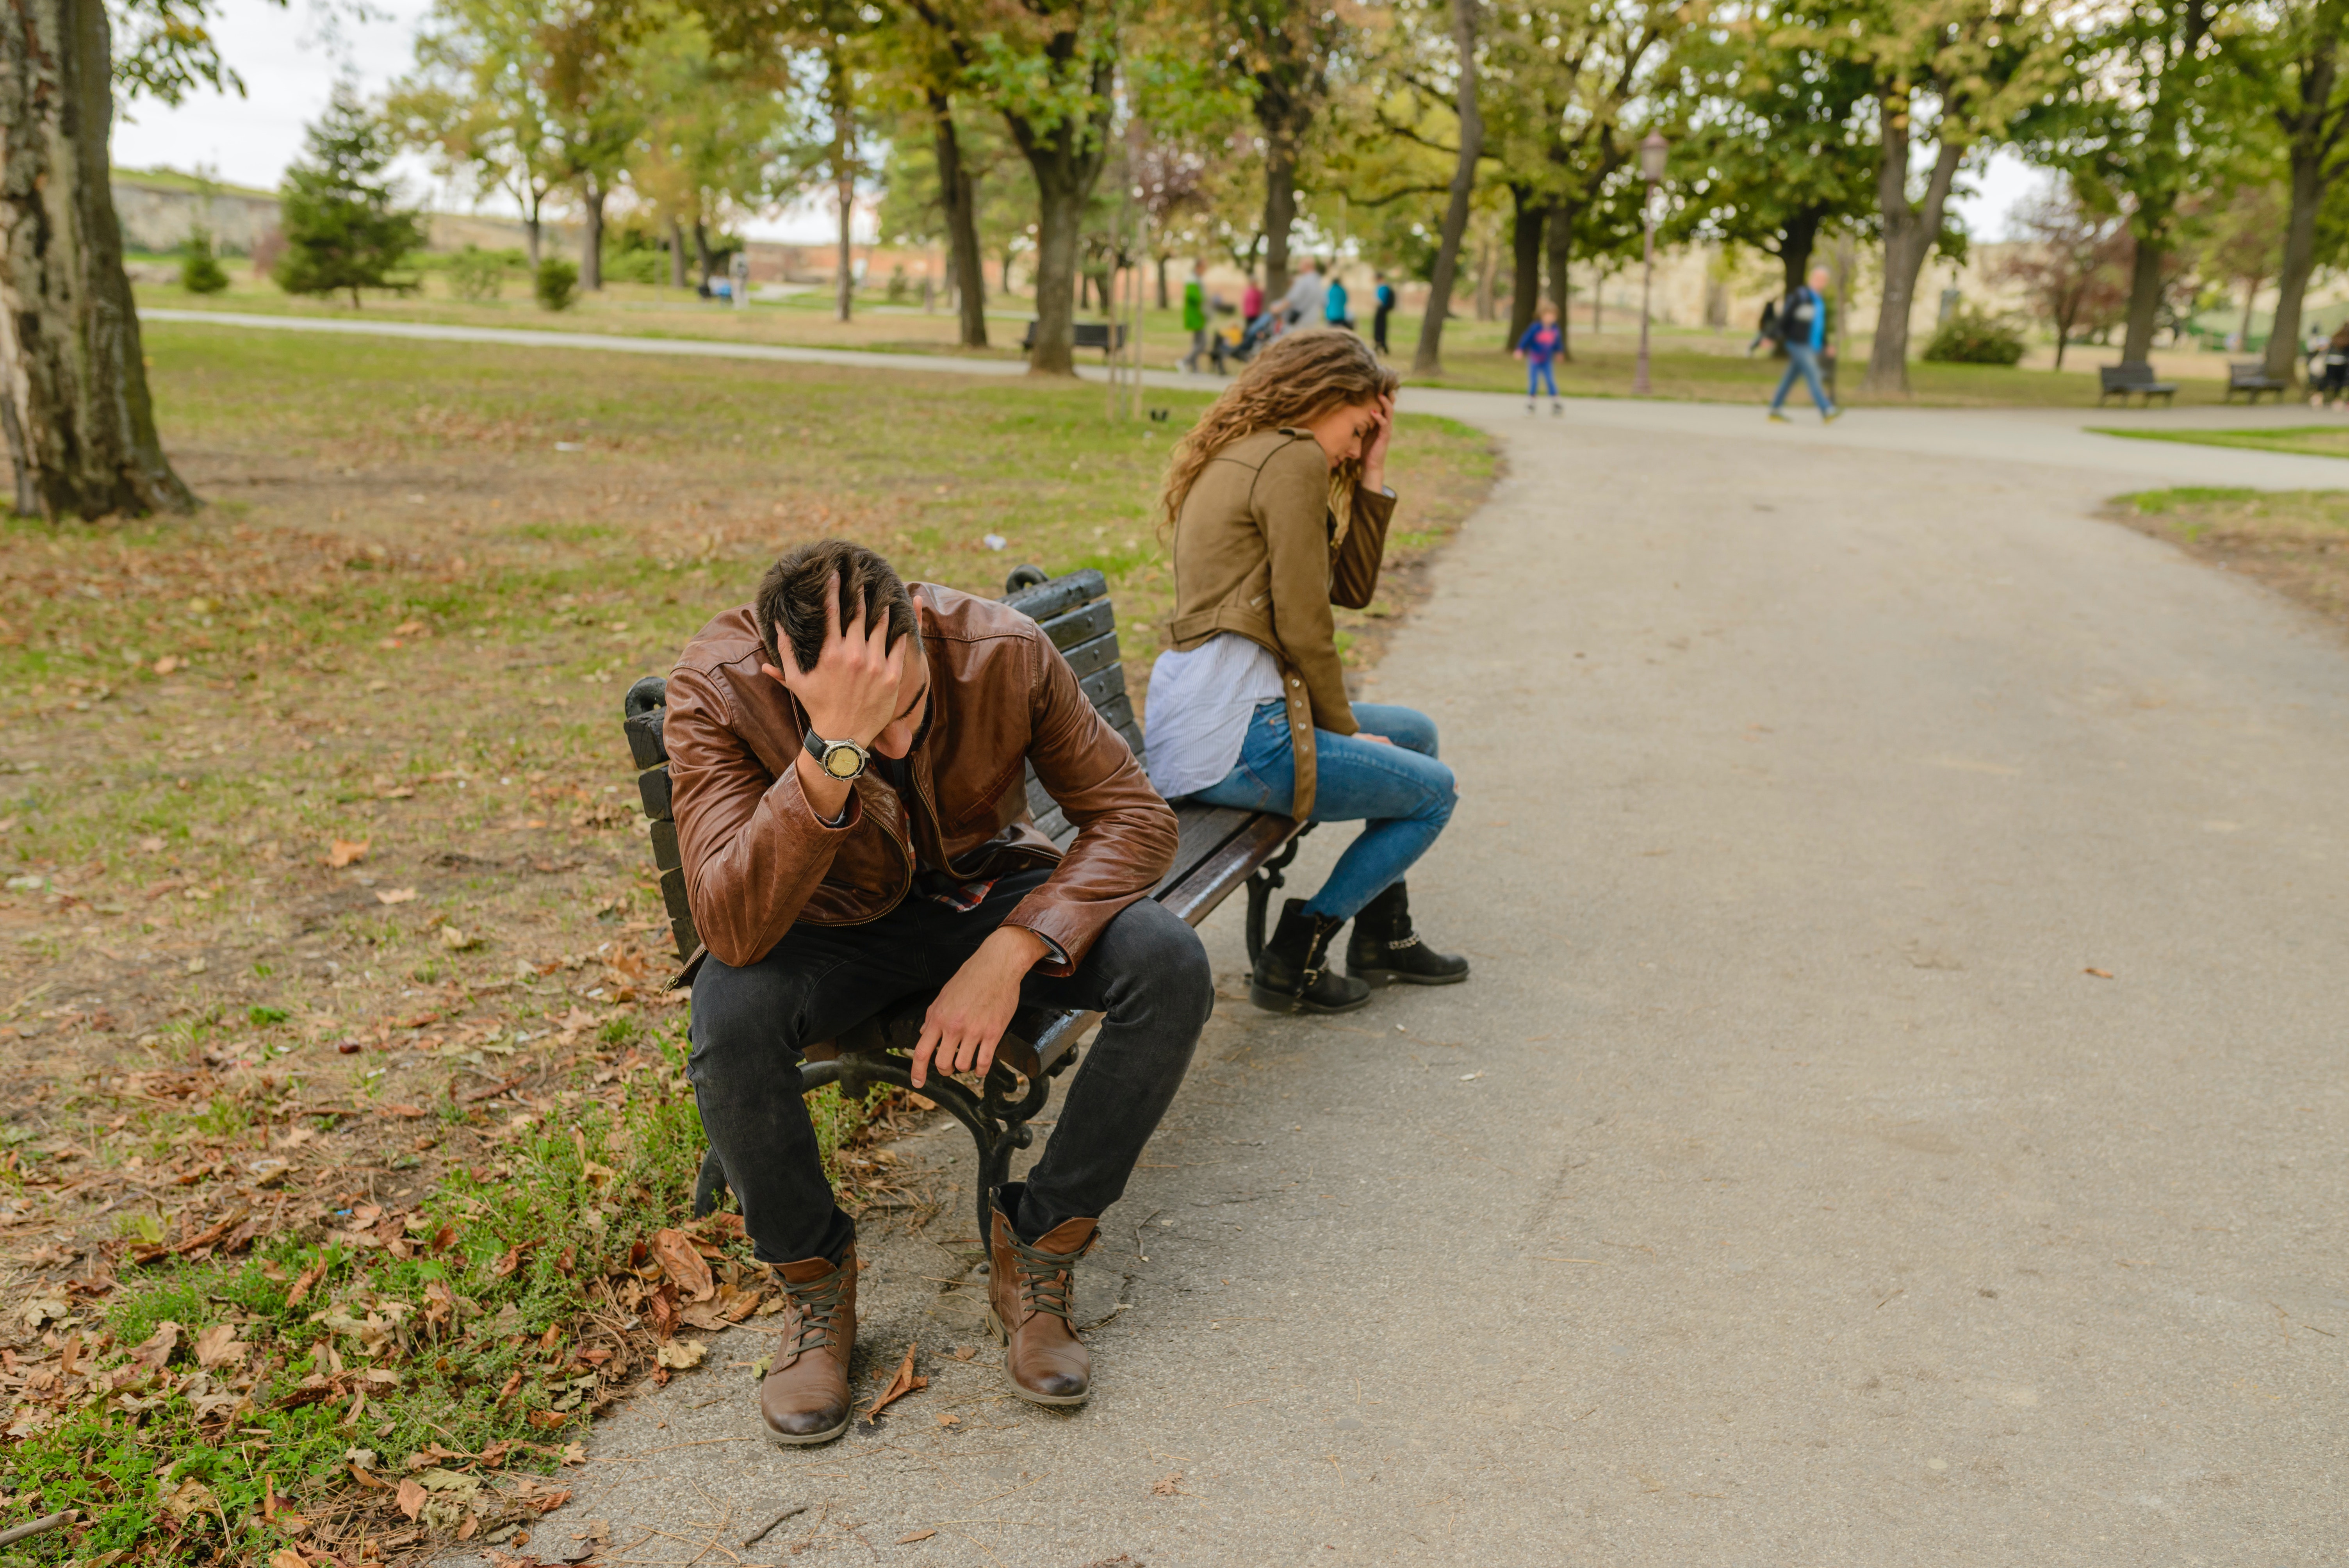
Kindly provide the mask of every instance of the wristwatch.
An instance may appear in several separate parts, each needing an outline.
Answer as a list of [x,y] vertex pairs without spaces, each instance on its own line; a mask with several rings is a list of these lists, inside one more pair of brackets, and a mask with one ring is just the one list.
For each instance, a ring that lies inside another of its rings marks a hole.
[[870,754],[866,748],[851,740],[824,740],[811,727],[804,737],[804,748],[828,776],[844,781],[853,780],[861,776],[869,764]]

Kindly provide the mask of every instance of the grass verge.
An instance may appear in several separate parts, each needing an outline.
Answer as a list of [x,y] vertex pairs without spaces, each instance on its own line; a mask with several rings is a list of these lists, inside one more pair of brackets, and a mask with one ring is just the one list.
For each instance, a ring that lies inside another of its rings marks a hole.
[[[0,669],[22,700],[0,718],[0,1033],[14,1068],[0,1090],[0,1526],[69,1507],[79,1520],[10,1550],[29,1563],[257,1563],[320,1568],[421,1555],[453,1538],[522,1546],[574,1429],[644,1377],[665,1379],[698,1358],[697,1330],[768,1305],[738,1238],[686,1214],[701,1136],[683,1075],[683,1001],[659,989],[671,957],[617,725],[619,697],[795,541],[839,533],[885,549],[914,577],[992,593],[1019,561],[1109,575],[1139,689],[1171,591],[1148,510],[1170,428],[1108,423],[1099,389],[446,345],[335,341],[155,323],[145,335],[167,444],[209,506],[196,519],[96,525],[0,522]],[[1476,431],[1413,417],[1396,445],[1395,578],[1349,632],[1359,662],[1410,590],[1412,568],[1484,494],[1494,459]],[[885,1140],[906,1101],[847,1104],[827,1088],[812,1108],[845,1202],[915,1223],[926,1201],[895,1186]],[[1206,400],[1160,397],[1178,429]]]
[[2260,491],[2247,489],[2186,487],[2123,495],[2108,504],[2107,515],[2180,548],[2199,560],[2252,578],[2309,606],[2338,625],[2349,630],[2349,490]]
[[2090,433],[2139,439],[2326,457],[2349,458],[2349,426],[2302,426],[2265,429],[2188,430],[2184,429],[2150,430],[2091,427]]

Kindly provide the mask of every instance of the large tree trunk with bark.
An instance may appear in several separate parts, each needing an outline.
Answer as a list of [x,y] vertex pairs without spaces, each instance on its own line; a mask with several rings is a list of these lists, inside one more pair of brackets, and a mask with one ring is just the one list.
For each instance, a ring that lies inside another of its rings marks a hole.
[[17,500],[49,518],[192,511],[194,500],[167,461],[155,431],[140,334],[110,191],[111,49],[107,13],[99,0],[21,0],[0,22],[0,418],[16,463]]
[[838,215],[835,318],[843,324],[852,319],[855,284],[853,252],[856,147],[852,80],[847,61],[839,50],[833,49],[827,55],[827,96],[833,124],[831,160]]
[[932,89],[927,99],[933,122],[935,151],[949,244],[949,257],[958,305],[959,342],[966,347],[985,348],[988,345],[985,314],[986,291],[977,224],[974,185],[960,153],[958,136],[948,94]]
[[716,259],[710,245],[707,220],[698,214],[693,231],[699,285],[706,286],[716,270]]
[[534,276],[543,258],[543,227],[538,199],[533,194],[524,222],[526,250],[530,269]]
[[1508,338],[1509,346],[1516,345],[1533,321],[1539,296],[1544,229],[1550,209],[1535,199],[1526,187],[1511,186],[1513,207],[1511,239],[1513,260],[1513,286]]
[[1285,298],[1290,285],[1290,235],[1297,215],[1295,180],[1297,151],[1294,141],[1285,131],[1267,130],[1265,228],[1266,253],[1266,294],[1268,303]]
[[[2291,201],[2278,279],[2279,295],[2265,352],[2263,370],[2266,376],[2289,382],[2296,379],[2301,362],[2299,343],[2304,294],[2314,266],[2316,220],[2325,194],[2323,148],[2310,145],[2313,138],[2296,138],[2291,150]],[[2322,101],[2329,102],[2331,70],[2325,71],[2327,98]]]
[[1906,93],[1886,93],[1879,109],[1880,147],[1878,197],[1885,232],[1883,290],[1865,388],[1872,395],[1906,397],[1909,392],[1907,371],[1909,319],[1918,275],[1940,230],[1950,189],[1967,149],[1964,143],[1942,142],[1921,205],[1911,203],[1907,191],[1911,136],[1906,120]]
[[1037,332],[1029,368],[1031,375],[1074,376],[1073,327],[1083,208],[1104,166],[1110,144],[1108,122],[1113,61],[1097,58],[1091,70],[1091,98],[1098,108],[1091,116],[1066,115],[1048,127],[1006,110],[1006,125],[1029,163],[1040,193],[1034,284]]
[[667,242],[670,254],[671,286],[680,290],[687,287],[687,270],[681,222],[674,215],[670,215],[667,226]]
[[579,284],[583,289],[600,291],[603,285],[601,263],[606,191],[595,177],[590,176],[584,181],[582,189],[584,211]]
[[1574,228],[1578,213],[1578,205],[1560,201],[1549,209],[1547,233],[1547,263],[1552,302],[1559,307],[1561,335],[1558,357],[1561,361],[1572,361],[1569,302],[1570,294],[1570,265]]
[[1458,61],[1457,111],[1459,145],[1424,315],[1414,356],[1413,375],[1442,376],[1441,346],[1474,191],[1476,164],[1481,155],[1484,129],[1478,95],[1478,77],[1475,52],[1478,0],[1452,0],[1453,35]]
[[2162,294],[2162,267],[2168,257],[2163,244],[2139,235],[2135,238],[2130,298],[2121,358],[2124,363],[2146,362],[2150,351]]

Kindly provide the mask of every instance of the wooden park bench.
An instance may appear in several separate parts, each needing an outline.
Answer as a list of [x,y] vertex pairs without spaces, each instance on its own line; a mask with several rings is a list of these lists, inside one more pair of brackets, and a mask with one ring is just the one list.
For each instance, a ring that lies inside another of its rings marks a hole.
[[[931,1073],[921,1092],[959,1119],[974,1138],[979,1160],[977,1207],[980,1235],[987,1235],[990,1194],[1008,1177],[1012,1153],[1033,1141],[1029,1121],[1043,1109],[1052,1079],[1074,1061],[1078,1043],[1100,1015],[1021,1006],[999,1047],[993,1067],[977,1089],[942,1073]],[[1261,950],[1269,901],[1309,825],[1281,816],[1201,805],[1177,806],[1179,838],[1176,859],[1154,895],[1195,927],[1244,883],[1247,893],[1246,941],[1251,963]],[[1102,573],[1088,569],[1053,579],[1033,565],[1012,573],[1004,602],[1038,622],[1071,666],[1092,705],[1142,758],[1144,742],[1125,688],[1113,614]],[[704,955],[686,894],[663,737],[666,682],[647,676],[632,686],[624,700],[624,720],[667,914],[683,969],[672,985],[688,985]],[[836,1082],[844,1095],[861,1098],[876,1081],[911,1088],[909,1057],[934,992],[922,992],[884,1008],[832,1040],[807,1046],[800,1073],[803,1091]],[[1075,833],[1030,769],[1026,782],[1028,810],[1037,827],[1063,846]],[[697,1216],[711,1213],[727,1188],[714,1150],[703,1159],[694,1199]]]
[[[1126,329],[1123,324],[1078,322],[1073,324],[1073,347],[1077,349],[1097,349],[1102,352],[1105,361],[1112,352],[1125,346]],[[1037,340],[1038,322],[1031,318],[1026,323],[1026,331],[1020,346],[1023,351],[1033,351]]]
[[2272,393],[2280,402],[2292,385],[2288,379],[2267,376],[2262,361],[2230,362],[2228,383],[2222,400],[2230,402],[2238,392],[2247,393],[2250,403],[2256,405],[2261,393]]
[[2174,401],[2177,385],[2156,381],[2151,365],[2145,362],[2126,362],[2099,367],[2100,390],[2099,406],[2112,396],[2118,395],[2126,407],[2130,395],[2141,395],[2148,407],[2153,397],[2158,396],[2168,401]]

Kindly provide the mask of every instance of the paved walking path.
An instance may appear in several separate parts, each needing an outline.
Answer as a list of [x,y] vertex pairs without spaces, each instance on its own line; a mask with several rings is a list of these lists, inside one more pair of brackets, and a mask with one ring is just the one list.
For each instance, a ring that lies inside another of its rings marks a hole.
[[[2285,459],[2092,440],[2053,415],[1861,414],[1824,433],[1716,407],[1580,402],[1530,420],[1509,400],[1415,393],[1413,404],[1488,422],[1507,442],[1508,477],[1438,563],[1432,598],[1396,638],[1371,691],[1439,715],[1464,799],[1413,890],[1425,930],[1477,964],[1465,987],[1392,995],[1336,1021],[1276,1020],[1246,1006],[1237,905],[1206,927],[1224,997],[1185,1088],[1081,1279],[1100,1391],[1081,1413],[1040,1412],[1002,1397],[964,1266],[970,1156],[953,1128],[898,1146],[956,1191],[934,1223],[871,1215],[859,1378],[869,1392],[914,1342],[931,1386],[830,1449],[777,1452],[760,1440],[749,1366],[769,1342],[752,1327],[720,1336],[705,1367],[632,1402],[592,1435],[574,1500],[533,1531],[533,1556],[574,1555],[602,1521],[610,1563],[1439,1564],[2338,1564],[2349,1480],[2344,1433],[2349,1093],[2339,1068],[2349,984],[2342,868],[2349,854],[2349,647],[2292,605],[2089,513],[2114,489],[2195,480],[2192,464],[2223,459],[2235,483],[2283,483]],[[1349,831],[1309,839],[1299,884],[1310,886]],[[802,1503],[808,1509],[746,1552],[750,1529]]]
[[[2127,490],[2171,485],[2219,485],[2269,489],[2330,488],[2349,483],[2349,460],[2117,438],[2095,433],[2095,428],[2269,428],[2335,420],[2298,407],[2162,409],[1861,409],[1829,428],[1803,413],[1789,426],[1765,427],[1758,407],[1573,397],[1561,421],[1581,430],[1638,431],[1682,438],[1746,440],[1760,436],[1797,451],[1842,449],[2042,463],[2103,473]],[[148,309],[141,320],[245,328],[564,349],[835,366],[905,373],[1021,377],[1025,362],[678,338],[190,310]],[[1495,393],[1405,389],[1404,407],[1477,420],[1523,418],[1523,399]],[[1213,377],[1153,370],[1145,377],[1154,387],[1210,390],[1219,384]],[[1078,373],[1091,380],[1107,378],[1100,366],[1080,365]],[[1785,460],[1757,448],[1756,461]]]

